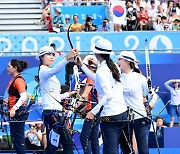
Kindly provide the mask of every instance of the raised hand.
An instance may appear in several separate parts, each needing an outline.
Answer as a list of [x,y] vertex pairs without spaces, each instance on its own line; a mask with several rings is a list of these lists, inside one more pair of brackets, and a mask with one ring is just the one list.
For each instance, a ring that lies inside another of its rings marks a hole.
[[83,64],[81,57],[77,56],[75,59],[75,63],[78,65],[82,66]]
[[69,60],[72,58],[76,57],[78,55],[78,51],[77,48],[73,48],[72,51],[71,49],[69,53],[66,57],[66,59]]

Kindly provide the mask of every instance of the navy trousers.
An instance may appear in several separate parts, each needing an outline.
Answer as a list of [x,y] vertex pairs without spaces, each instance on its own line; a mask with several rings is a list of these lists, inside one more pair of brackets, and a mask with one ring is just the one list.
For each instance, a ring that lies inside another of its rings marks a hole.
[[[27,106],[23,106],[23,105],[16,111],[16,115],[15,117],[17,118],[13,119],[12,117],[12,121],[17,120],[17,122],[10,122],[10,132],[12,141],[14,145],[14,149],[16,150],[17,154],[24,154],[26,153],[25,142],[25,137],[24,133],[25,127],[25,120],[27,120],[28,116],[28,114],[23,114],[20,116],[19,117],[17,113],[21,113],[19,112],[24,111],[27,109]],[[21,121],[23,122],[18,122]]]
[[49,134],[52,129],[56,130],[56,131],[60,136],[60,143],[62,144],[63,148],[63,153],[66,154],[73,154],[73,142],[65,124],[63,120],[62,115],[60,111],[52,110],[44,110],[43,113],[44,123],[46,127],[46,128],[47,146],[45,150],[45,154],[56,154],[57,147],[51,144],[49,136]]
[[92,154],[100,154],[99,142],[98,137],[99,139],[99,121],[87,120],[84,121],[84,122],[80,136],[80,139],[84,154],[91,154],[92,151]]
[[25,139],[24,132],[25,122],[10,122],[10,132],[12,141],[14,145],[15,151],[16,149],[17,154],[25,154],[26,152],[25,143]]
[[[139,154],[149,154],[148,141],[148,123],[146,118],[142,118],[140,119],[134,120],[129,123],[129,126],[126,126],[124,130],[126,137],[128,140],[129,145],[128,145],[123,136],[122,134],[121,136],[120,141],[122,152],[123,150],[124,154],[129,153],[131,147],[132,150],[132,134],[133,130],[134,130],[137,143],[138,150]],[[129,146],[130,144],[130,148]]]
[[102,121],[100,125],[101,126],[101,130],[103,139],[103,154],[118,154],[118,150],[119,140],[122,130],[125,125],[125,122],[122,120],[127,120],[127,112],[125,112],[123,113],[115,116],[111,116],[111,119],[117,120],[117,122],[108,122]]

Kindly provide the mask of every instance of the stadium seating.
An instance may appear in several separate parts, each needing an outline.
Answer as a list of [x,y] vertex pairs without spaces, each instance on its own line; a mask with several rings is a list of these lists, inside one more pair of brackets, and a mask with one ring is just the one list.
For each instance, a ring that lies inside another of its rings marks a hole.
[[44,31],[44,29],[42,29],[40,25],[35,25],[34,22],[37,22],[41,17],[41,11],[40,6],[41,4],[39,0],[1,0],[0,3],[0,31],[6,32],[15,31]]

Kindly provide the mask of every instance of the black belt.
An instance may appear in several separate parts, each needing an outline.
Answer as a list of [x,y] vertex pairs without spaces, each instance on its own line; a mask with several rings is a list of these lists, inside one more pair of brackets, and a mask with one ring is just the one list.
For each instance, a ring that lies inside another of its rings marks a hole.
[[[122,119],[122,120],[117,117],[118,115],[113,115],[115,116],[106,116],[100,117],[100,121],[103,122],[125,122],[130,121],[126,119]],[[120,114],[120,115],[123,114],[126,112],[128,112],[126,111],[123,113]]]

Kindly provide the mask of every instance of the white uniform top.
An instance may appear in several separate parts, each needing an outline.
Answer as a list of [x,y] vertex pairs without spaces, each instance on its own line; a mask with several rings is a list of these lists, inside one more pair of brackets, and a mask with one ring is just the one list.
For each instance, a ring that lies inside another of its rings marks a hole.
[[[170,86],[168,85],[174,81],[172,80],[170,80],[164,83],[164,84],[167,89],[171,92],[171,103],[169,104],[174,105],[180,105],[180,88],[173,88]],[[180,82],[180,80],[175,80],[178,82]]]
[[[65,59],[62,60],[62,61],[58,63],[55,67],[51,68],[47,66],[43,65],[40,66],[39,76],[40,80],[40,85],[42,100],[42,104],[43,110],[58,110],[62,111],[62,105],[60,105],[61,97],[60,93],[61,91],[61,85],[59,81],[55,75],[56,74],[60,71],[61,71],[63,67],[67,64],[67,60]],[[65,95],[69,96],[68,92],[67,94],[66,92]],[[53,98],[55,98],[60,102],[58,102]]]
[[111,72],[107,65],[105,59],[100,65],[97,70],[96,74],[92,73],[84,64],[81,68],[86,74],[88,76],[93,80],[95,81],[95,86],[98,93],[100,97],[100,99],[99,103],[90,111],[95,115],[99,112],[101,107],[103,106],[103,109],[100,115],[100,117],[107,116],[111,116],[120,114],[126,111],[127,109],[127,107],[126,107],[123,95],[123,91],[122,84],[121,82],[117,82],[113,77]]
[[143,118],[141,115],[145,116],[146,117],[147,115],[145,107],[143,101],[143,94],[147,94],[148,90],[147,85],[147,81],[145,77],[141,74],[134,72],[130,71],[132,72],[126,73],[128,74],[122,73],[122,74],[123,92],[125,100],[127,106],[131,108],[137,112],[141,114],[142,115],[137,114],[138,113],[133,112],[134,116],[134,119],[138,119]]

